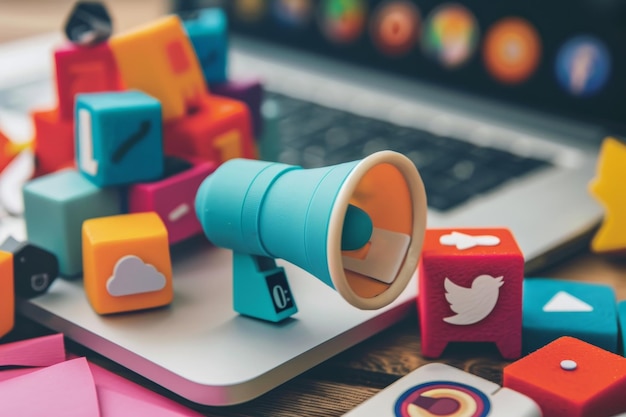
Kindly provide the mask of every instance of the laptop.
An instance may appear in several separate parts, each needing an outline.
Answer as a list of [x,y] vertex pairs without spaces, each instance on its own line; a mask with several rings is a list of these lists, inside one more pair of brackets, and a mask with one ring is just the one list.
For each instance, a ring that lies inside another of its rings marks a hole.
[[[479,1],[447,3],[433,1],[285,0],[235,0],[228,2],[232,35],[229,69],[232,78],[261,77],[267,90],[262,110],[266,127],[259,143],[262,157],[308,168],[358,159],[383,148],[401,151],[413,160],[423,176],[429,200],[428,227],[507,227],[512,230],[524,254],[528,271],[536,270],[582,246],[602,216],[602,209],[588,194],[587,185],[594,174],[598,145],[606,133],[619,133],[624,127],[626,72],[620,50],[622,32],[611,2],[568,2],[567,7],[529,2],[501,2],[495,7]],[[172,247],[175,300],[169,308],[111,316],[97,316],[88,303],[79,280],[57,279],[44,297],[18,301],[18,312],[56,331],[195,403],[217,406],[247,402],[340,352],[377,333],[415,311],[416,283],[412,282],[394,303],[378,311],[362,311],[348,305],[337,293],[301,269],[282,261],[300,312],[276,325],[240,316],[232,310],[232,254],[197,238]],[[14,64],[0,68],[0,126],[15,137],[29,138],[29,130],[24,114],[32,107],[53,103],[50,51],[61,40],[56,34],[0,46],[0,61]],[[4,215],[0,232],[25,239],[24,225],[19,216]]]

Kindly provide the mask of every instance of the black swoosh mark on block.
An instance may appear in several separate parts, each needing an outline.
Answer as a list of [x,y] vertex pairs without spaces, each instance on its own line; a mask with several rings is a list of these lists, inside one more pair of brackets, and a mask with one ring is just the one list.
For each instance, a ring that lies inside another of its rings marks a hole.
[[113,163],[119,163],[133,147],[143,139],[147,135],[150,130],[151,126],[151,122],[148,120],[143,120],[140,125],[138,131],[131,135],[130,137],[120,144],[113,154],[111,158]]

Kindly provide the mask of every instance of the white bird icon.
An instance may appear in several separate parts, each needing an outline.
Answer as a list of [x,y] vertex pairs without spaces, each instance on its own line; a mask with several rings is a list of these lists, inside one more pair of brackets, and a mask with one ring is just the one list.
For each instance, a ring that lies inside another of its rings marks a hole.
[[466,288],[456,284],[446,277],[444,281],[444,285],[446,292],[446,299],[450,305],[451,310],[458,314],[443,319],[445,322],[456,325],[470,325],[479,322],[488,316],[494,308],[499,298],[499,288],[504,284],[502,275],[496,278],[489,275],[480,275],[475,278],[472,283],[471,288]]

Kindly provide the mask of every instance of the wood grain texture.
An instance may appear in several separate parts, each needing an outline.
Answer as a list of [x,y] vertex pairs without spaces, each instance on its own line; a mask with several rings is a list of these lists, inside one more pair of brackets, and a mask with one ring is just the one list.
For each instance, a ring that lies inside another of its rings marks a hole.
[[[225,408],[195,407],[208,416],[315,416],[320,417],[341,415],[409,372],[430,361],[420,356],[420,342],[417,318],[414,314],[389,329],[344,352],[262,396],[245,404]],[[73,2],[69,0],[0,0],[0,42],[36,34],[59,30]],[[533,276],[555,277],[580,281],[604,283],[614,287],[620,300],[626,298],[626,259],[612,259],[587,253],[582,253],[555,267]],[[439,360],[498,383],[501,383],[501,370],[508,362],[501,360],[496,348],[489,344],[451,344]],[[148,0],[109,0],[107,3],[115,20],[116,32],[154,19],[168,9],[168,2]],[[78,354],[86,354],[92,360],[160,392],[163,390],[129,371],[69,342],[70,349]],[[46,333],[42,328],[19,318],[16,329],[5,341],[16,340]]]

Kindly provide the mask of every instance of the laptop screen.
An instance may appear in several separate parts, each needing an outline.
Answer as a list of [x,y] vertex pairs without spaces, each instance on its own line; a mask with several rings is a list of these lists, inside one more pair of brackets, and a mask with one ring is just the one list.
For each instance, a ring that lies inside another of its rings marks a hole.
[[388,72],[419,81],[531,108],[535,110],[599,124],[622,131],[626,124],[626,1],[619,0],[497,1],[481,0],[454,2],[422,0],[234,0],[230,2],[232,26],[235,32]]

